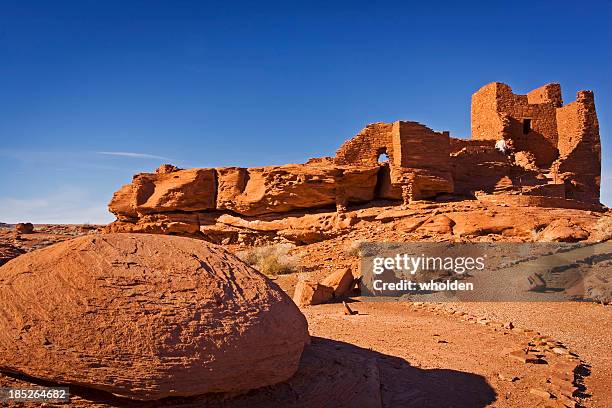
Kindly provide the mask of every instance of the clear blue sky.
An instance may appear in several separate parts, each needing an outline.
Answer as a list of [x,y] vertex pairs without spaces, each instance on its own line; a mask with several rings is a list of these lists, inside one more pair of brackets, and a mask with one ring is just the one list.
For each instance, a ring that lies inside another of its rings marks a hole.
[[612,7],[606,2],[533,2],[466,2],[256,1],[79,1],[0,1],[0,222],[106,222],[114,219],[105,207],[115,190],[131,180],[132,174],[153,169],[168,161],[183,167],[235,165],[248,166],[302,162],[310,157],[333,155],[337,147],[370,121],[415,120],[458,137],[469,136],[470,94],[490,81],[507,82],[519,94],[549,82],[561,82],[566,103],[573,100],[578,89],[594,89],[604,150],[603,202],[612,206],[612,139],[609,134],[612,109]]

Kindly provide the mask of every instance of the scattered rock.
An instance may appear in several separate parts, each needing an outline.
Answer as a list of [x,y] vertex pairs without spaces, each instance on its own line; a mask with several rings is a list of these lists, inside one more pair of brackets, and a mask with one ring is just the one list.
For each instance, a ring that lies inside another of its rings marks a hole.
[[34,227],[32,223],[28,222],[24,223],[19,223],[15,225],[15,229],[18,233],[27,234],[31,233],[34,231]]
[[296,285],[293,297],[295,304],[301,307],[306,306],[315,305],[327,302],[333,298],[334,289],[319,283],[306,280],[300,280]]
[[589,237],[589,233],[582,228],[576,225],[568,219],[560,219],[552,221],[538,236],[540,241],[553,242],[575,242],[584,240]]
[[323,285],[329,287],[333,289],[333,296],[337,298],[342,297],[346,295],[351,291],[354,286],[354,278],[350,268],[341,268],[329,275],[320,282]]
[[579,360],[575,361],[568,361],[556,363],[553,367],[553,372],[573,377],[575,372],[581,364]]
[[512,351],[509,355],[509,357],[522,363],[527,364],[539,364],[544,362],[545,361],[536,356],[525,352],[524,350],[515,350],[517,351]]
[[519,380],[519,377],[510,374],[504,373],[499,373],[498,376],[501,380],[505,381],[514,382]]
[[530,393],[538,396],[544,399],[551,399],[553,398],[552,394],[547,391],[540,388],[531,388],[530,391]]

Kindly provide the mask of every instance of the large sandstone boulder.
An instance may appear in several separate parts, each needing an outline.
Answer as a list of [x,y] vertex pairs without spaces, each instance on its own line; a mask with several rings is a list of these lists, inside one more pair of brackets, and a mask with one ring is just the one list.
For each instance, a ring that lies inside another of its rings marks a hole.
[[135,176],[131,184],[124,186],[114,194],[109,206],[110,211],[116,214],[119,219],[137,218],[140,214],[185,211],[195,211],[215,209],[216,177],[214,169],[200,168],[167,172],[164,166],[155,173],[142,173]]
[[218,184],[217,209],[230,210],[239,214],[251,216],[269,213],[280,213],[298,209],[315,208],[335,204],[338,200],[350,202],[366,202],[373,199],[377,180],[378,166],[361,167],[341,166],[286,165],[282,166],[253,168],[230,168],[218,169]]
[[271,281],[218,246],[190,238],[139,234],[109,234],[84,236],[20,256],[0,268],[0,370],[19,373],[55,382],[78,384],[136,399],[148,400],[172,396],[186,396],[214,392],[237,392],[282,382],[295,374],[305,342],[309,341],[306,320],[288,296]]
[[200,169],[174,170],[160,169],[155,173],[142,173],[135,176],[131,184],[124,186],[115,193],[109,205],[110,211],[114,213],[120,221],[136,221],[145,214],[176,212],[192,212],[212,210],[230,210],[239,214],[250,216],[274,213],[284,213],[292,210],[315,208],[333,205],[338,202],[367,202],[374,198],[379,166],[359,167],[327,165],[294,164],[290,165],[254,168],[236,168]]

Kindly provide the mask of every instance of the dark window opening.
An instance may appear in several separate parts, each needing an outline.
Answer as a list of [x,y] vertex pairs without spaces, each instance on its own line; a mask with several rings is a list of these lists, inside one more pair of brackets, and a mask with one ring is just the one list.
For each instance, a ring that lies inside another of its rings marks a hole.
[[523,134],[529,134],[531,131],[531,119],[526,118],[524,119],[523,120]]

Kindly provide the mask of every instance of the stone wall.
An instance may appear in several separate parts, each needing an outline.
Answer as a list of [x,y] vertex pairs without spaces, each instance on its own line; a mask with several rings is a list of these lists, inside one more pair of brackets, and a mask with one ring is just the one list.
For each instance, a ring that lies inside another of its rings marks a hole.
[[455,186],[454,191],[455,193],[466,196],[473,196],[477,191],[494,192],[500,186],[500,182],[505,179],[510,177],[512,164],[510,158],[499,151],[494,146],[495,142],[491,140],[469,140],[450,138],[451,152],[450,156],[452,165],[452,173]]
[[565,182],[568,198],[598,204],[600,196],[601,148],[598,119],[596,113],[593,93],[589,91],[579,91],[576,101],[557,109],[557,120],[559,131],[559,150],[560,156],[553,166],[553,170],[557,177]]
[[558,136],[556,120],[556,108],[561,103],[560,84],[549,84],[535,90],[526,95],[520,95],[514,94],[508,85],[496,82],[487,85],[475,93],[472,98],[472,137],[477,140],[490,140],[511,139],[516,150],[523,150],[531,152],[536,156],[536,163],[541,167],[549,166],[558,156],[557,146]]
[[527,94],[528,104],[540,104],[549,103],[556,107],[561,107],[563,104],[562,97],[561,88],[560,84],[556,83],[551,83],[535,89],[531,91]]
[[395,163],[395,151],[397,146],[394,145],[393,134],[393,124],[379,122],[367,125],[358,135],[342,144],[336,154],[335,163],[339,165],[377,165],[386,153],[390,163]]
[[504,137],[504,131],[506,127],[498,109],[498,102],[499,96],[504,91],[499,89],[506,85],[495,82],[484,86],[472,95],[471,106],[471,134],[473,140],[498,140]]
[[[396,121],[391,124],[377,123],[369,125],[356,136],[343,144],[337,152],[335,160],[337,165],[377,165],[381,166],[378,176],[376,194],[377,198],[394,199],[402,198],[402,186],[409,187],[403,198],[404,200],[430,198],[442,193],[449,193],[453,191],[450,157],[449,132],[437,132],[417,122],[407,121]],[[387,154],[389,159],[387,164],[380,163],[381,154]]]
[[393,128],[394,146],[399,146],[399,163],[395,160],[396,165],[403,167],[427,169],[434,169],[442,171],[448,171],[450,167],[450,162],[449,158],[450,150],[449,132],[436,132],[425,126],[416,122],[397,121],[393,123]]
[[525,95],[514,94],[509,86],[502,83],[494,82],[483,87],[473,95],[471,116],[472,124],[472,136],[474,140],[496,140],[505,139],[511,141],[514,151],[524,151],[533,154],[535,165],[541,168],[551,168],[556,178],[555,182],[564,181],[568,189],[568,197],[587,202],[598,202],[600,173],[601,153],[599,130],[595,108],[593,93],[589,91],[578,92],[576,101],[563,107],[560,84],[548,84],[534,90]]

